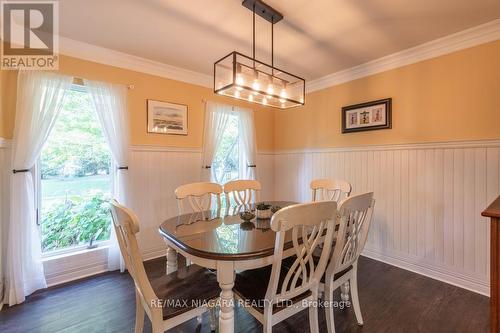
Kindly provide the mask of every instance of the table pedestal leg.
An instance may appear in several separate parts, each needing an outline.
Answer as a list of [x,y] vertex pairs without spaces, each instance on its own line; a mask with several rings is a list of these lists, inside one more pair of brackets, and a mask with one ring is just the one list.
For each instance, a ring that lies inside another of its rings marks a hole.
[[175,249],[169,246],[167,246],[166,257],[167,261],[166,268],[166,274],[169,274],[173,272],[177,271],[178,266],[177,259],[177,253]]
[[341,292],[341,300],[345,302],[349,301],[350,297],[349,294],[350,286],[349,281],[348,281],[344,283],[340,286]]
[[234,333],[234,302],[233,293],[232,289],[234,285],[235,274],[234,267],[232,262],[219,262],[217,266],[217,279],[221,288],[220,301],[219,328],[219,333]]

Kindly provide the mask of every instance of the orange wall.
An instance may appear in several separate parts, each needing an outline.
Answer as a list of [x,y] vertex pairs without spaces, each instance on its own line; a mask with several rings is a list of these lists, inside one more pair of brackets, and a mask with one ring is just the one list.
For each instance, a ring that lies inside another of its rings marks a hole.
[[[140,144],[192,148],[202,148],[202,143],[204,116],[204,104],[201,100],[209,100],[252,108],[255,112],[255,120],[258,150],[274,150],[274,114],[272,109],[261,107],[214,94],[211,89],[137,72],[65,56],[60,56],[59,73],[77,77],[129,85],[134,85],[134,89],[128,91],[128,108],[130,115],[131,141],[135,146]],[[146,99],[152,99],[188,105],[188,136],[156,134],[151,134],[146,132],[147,120]],[[0,137],[12,138],[15,111],[16,71],[2,71],[1,75],[2,81],[1,89],[0,128]]]
[[[61,56],[60,72],[78,77],[124,84],[133,84],[136,88],[129,91],[129,106],[132,144],[141,144],[165,146],[200,148],[202,144],[204,99],[250,107],[255,110],[258,150],[274,150],[337,147],[376,144],[387,144],[500,138],[500,41],[497,41],[360,79],[308,94],[305,107],[283,111],[260,107],[213,94],[211,89],[65,56]],[[393,97],[393,129],[341,134],[341,107],[387,97]],[[154,99],[189,105],[189,136],[150,134],[146,133],[146,99]],[[16,72],[3,70],[0,74],[0,137],[11,138],[14,124]]]
[[14,125],[14,120],[15,100],[17,80],[17,72],[13,71],[5,71],[0,70],[0,138],[12,138],[12,136]]
[[[500,139],[500,41],[486,44],[429,60],[388,71],[308,94],[305,107],[275,113],[275,149],[279,150],[313,148],[342,147],[361,145],[411,143],[442,141],[488,139]],[[389,97],[393,98],[393,108],[392,129],[345,134],[341,134],[341,107]]]

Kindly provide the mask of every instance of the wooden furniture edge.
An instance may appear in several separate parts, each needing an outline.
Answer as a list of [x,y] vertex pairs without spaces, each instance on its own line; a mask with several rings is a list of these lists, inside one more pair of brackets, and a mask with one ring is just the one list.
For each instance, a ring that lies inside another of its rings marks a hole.
[[500,197],[499,195],[481,214],[482,216],[487,217],[493,218],[500,219]]

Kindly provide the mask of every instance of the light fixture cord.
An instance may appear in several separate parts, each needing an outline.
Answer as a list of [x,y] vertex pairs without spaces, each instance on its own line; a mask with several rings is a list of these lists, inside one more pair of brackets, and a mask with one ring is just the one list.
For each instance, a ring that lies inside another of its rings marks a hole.
[[271,55],[271,59],[272,75],[274,75],[274,16],[272,16],[271,19]]
[[255,70],[255,3],[254,1],[253,8],[253,66]]

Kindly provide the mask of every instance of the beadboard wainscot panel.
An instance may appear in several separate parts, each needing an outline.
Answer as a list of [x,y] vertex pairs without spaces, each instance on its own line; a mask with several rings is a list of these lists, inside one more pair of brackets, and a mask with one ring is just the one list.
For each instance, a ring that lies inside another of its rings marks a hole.
[[374,191],[376,200],[375,213],[364,255],[376,259],[483,294],[489,295],[489,222],[479,214],[500,192],[500,140],[453,142],[374,146],[297,151],[275,152],[275,199],[284,200],[309,201],[310,197],[309,182],[315,178],[344,178],[353,185],[353,193]]
[[[198,149],[189,149],[143,146],[132,146],[129,169],[130,189],[130,206],[138,216],[141,224],[141,230],[138,236],[138,241],[145,260],[164,255],[165,251],[165,244],[158,232],[158,228],[162,221],[177,215],[177,205],[174,192],[177,187],[183,184],[200,181],[202,152]],[[270,200],[274,198],[274,154],[269,152],[258,153],[257,166],[257,178],[262,182],[263,188],[261,195],[261,200]]]

